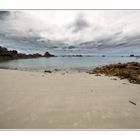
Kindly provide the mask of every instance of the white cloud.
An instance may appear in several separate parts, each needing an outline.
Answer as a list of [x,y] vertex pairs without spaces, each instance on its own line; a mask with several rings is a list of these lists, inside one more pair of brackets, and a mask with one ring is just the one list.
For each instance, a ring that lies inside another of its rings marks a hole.
[[32,36],[45,38],[51,40],[62,41],[70,43],[89,41],[93,40],[96,41],[108,38],[118,41],[118,40],[122,40],[122,41],[128,37],[139,36],[140,34],[140,10],[84,10],[53,10],[55,11],[49,10],[31,10],[27,11],[10,11],[11,14],[0,20],[0,34],[3,34],[7,36],[24,37],[34,37]]

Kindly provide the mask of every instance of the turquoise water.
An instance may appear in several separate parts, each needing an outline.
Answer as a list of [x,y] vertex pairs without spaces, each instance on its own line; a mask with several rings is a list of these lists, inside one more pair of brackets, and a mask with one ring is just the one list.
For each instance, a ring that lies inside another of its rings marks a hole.
[[5,68],[14,68],[26,70],[31,70],[42,71],[47,69],[48,70],[60,69],[63,70],[86,70],[94,68],[98,66],[102,66],[103,65],[117,63],[122,62],[120,63],[136,61],[134,62],[140,62],[140,58],[138,59],[134,57],[52,57],[50,58],[44,58],[28,59],[24,59],[12,60],[0,62],[0,67]]

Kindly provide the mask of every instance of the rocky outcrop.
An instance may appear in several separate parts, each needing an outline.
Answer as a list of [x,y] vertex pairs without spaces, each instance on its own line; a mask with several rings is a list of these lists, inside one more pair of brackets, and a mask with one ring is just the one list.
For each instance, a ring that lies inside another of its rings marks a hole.
[[127,63],[122,64],[120,63],[116,64],[112,64],[101,67],[98,67],[90,71],[89,70],[89,74],[103,74],[112,76],[116,76],[120,78],[121,79],[128,79],[131,83],[135,83],[140,84],[140,63],[136,62],[129,62]]
[[53,57],[56,56],[51,54],[48,52],[44,52],[46,53],[42,56],[47,57]]
[[130,54],[130,57],[134,57],[134,54]]
[[131,55],[128,57],[133,57],[140,58],[140,55],[129,54]]
[[55,56],[53,55],[48,52],[47,52],[43,55],[42,55],[38,53],[34,54],[30,54],[18,53],[18,51],[14,50],[9,50],[6,48],[0,46],[0,60],[5,60],[9,59],[7,60],[16,59],[21,59],[32,58],[47,57],[51,57]]

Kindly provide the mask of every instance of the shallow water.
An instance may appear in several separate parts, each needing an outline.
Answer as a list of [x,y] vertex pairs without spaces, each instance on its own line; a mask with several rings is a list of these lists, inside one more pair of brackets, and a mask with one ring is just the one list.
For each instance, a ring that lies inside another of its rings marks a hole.
[[25,70],[31,70],[40,71],[48,69],[51,70],[57,69],[66,70],[86,70],[94,68],[98,66],[100,66],[108,64],[129,62],[135,61],[136,62],[140,62],[140,58],[130,57],[53,57],[49,58],[42,58],[28,59],[24,59],[12,60],[4,61],[0,62],[0,67],[3,68],[7,68],[16,69],[14,68]]

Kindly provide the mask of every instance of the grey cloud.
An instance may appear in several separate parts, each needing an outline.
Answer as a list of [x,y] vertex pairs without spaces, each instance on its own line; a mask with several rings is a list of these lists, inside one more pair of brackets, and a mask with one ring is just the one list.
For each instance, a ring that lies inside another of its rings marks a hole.
[[[46,42],[51,42],[59,41],[63,43],[68,43],[76,45],[79,43],[86,42],[81,45],[78,45],[82,48],[97,48],[100,50],[110,48],[121,48],[136,47],[140,49],[140,20],[139,18],[140,12],[132,15],[130,10],[130,15],[126,16],[125,12],[121,14],[121,13],[110,11],[110,15],[107,14],[109,13],[103,12],[104,14],[97,13],[96,15],[93,10],[93,14],[89,13],[89,15],[85,13],[80,14],[76,12],[76,13],[69,18],[68,19],[56,13],[54,15],[56,15],[56,19],[57,20],[52,20],[52,16],[48,16],[44,15],[34,14],[34,11],[30,12],[22,11],[0,11],[0,39],[0,43],[7,45],[7,41],[11,47],[13,41],[14,46],[22,46],[24,47],[33,45],[31,46],[40,47],[45,46]],[[46,46],[58,46],[58,42],[52,45],[48,43]],[[64,24],[61,27],[61,20]],[[60,20],[59,24],[55,21],[59,21]],[[44,45],[42,42],[44,39]],[[43,20],[47,18],[47,20]]]
[[81,16],[79,16],[74,23],[67,27],[72,29],[72,33],[73,31],[75,33],[80,31],[88,27],[89,25],[89,23]]

